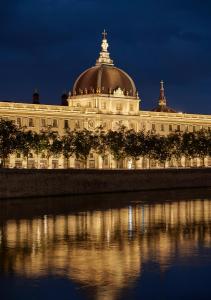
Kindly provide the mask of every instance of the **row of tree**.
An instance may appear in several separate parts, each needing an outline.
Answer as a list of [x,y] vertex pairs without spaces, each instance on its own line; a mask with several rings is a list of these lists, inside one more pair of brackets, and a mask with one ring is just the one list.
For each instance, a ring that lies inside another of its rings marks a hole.
[[3,168],[6,161],[11,154],[18,153],[27,159],[27,166],[29,157],[32,152],[38,157],[44,154],[48,161],[51,156],[62,156],[66,159],[68,168],[69,158],[73,156],[84,162],[84,167],[86,167],[88,158],[92,151],[102,157],[102,162],[110,153],[116,162],[118,169],[120,161],[127,159],[132,159],[135,168],[137,160],[141,157],[160,162],[165,167],[165,163],[173,159],[179,161],[183,157],[188,159],[195,158],[201,158],[204,166],[205,157],[211,156],[211,131],[203,129],[196,132],[175,132],[165,136],[150,132],[146,133],[142,131],[136,132],[133,130],[128,130],[121,125],[118,130],[114,131],[111,130],[105,131],[100,127],[94,131],[90,131],[86,129],[80,130],[67,130],[62,137],[58,133],[53,131],[49,128],[39,133],[33,132],[16,126],[14,122],[2,119],[0,122],[0,157]]

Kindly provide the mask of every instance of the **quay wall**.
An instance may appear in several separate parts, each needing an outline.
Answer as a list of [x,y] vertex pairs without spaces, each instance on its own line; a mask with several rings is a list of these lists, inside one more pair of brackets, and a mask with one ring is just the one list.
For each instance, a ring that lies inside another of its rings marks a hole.
[[35,169],[31,170],[23,169],[0,169],[0,199],[14,198],[54,196],[100,193],[127,192],[150,190],[159,190],[185,188],[204,188],[211,187],[211,168],[193,168],[189,169],[161,169],[139,170],[93,170],[89,169],[85,170],[70,169],[64,170],[59,169],[55,170],[39,170]]

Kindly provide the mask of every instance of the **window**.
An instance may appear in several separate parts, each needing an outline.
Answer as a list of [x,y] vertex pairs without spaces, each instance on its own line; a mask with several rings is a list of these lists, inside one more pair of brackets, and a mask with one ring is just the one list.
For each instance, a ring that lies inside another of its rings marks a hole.
[[188,132],[189,130],[189,126],[187,125],[185,125],[185,131]]
[[81,122],[77,121],[75,123],[75,128],[79,129],[80,127],[80,123]]
[[102,104],[102,109],[106,109],[106,103],[104,101]]
[[118,111],[122,110],[122,106],[119,102],[116,106],[116,110],[120,110]]
[[29,127],[34,127],[34,120],[31,118],[29,118]]
[[41,127],[46,127],[46,120],[45,119],[41,119]]
[[155,131],[156,129],[156,128],[155,124],[152,124],[152,131]]
[[180,125],[177,125],[177,131],[180,131]]
[[134,108],[133,104],[130,104],[130,111],[133,111],[134,109]]
[[21,126],[21,118],[17,118],[17,124],[20,128]]
[[161,131],[164,131],[164,124],[161,124]]
[[67,129],[69,128],[69,124],[68,120],[64,120],[64,128]]
[[19,153],[17,153],[16,156],[16,158],[21,158],[21,154]]
[[169,125],[169,131],[171,132],[173,129],[172,125],[170,123]]
[[193,132],[197,131],[196,130],[196,126],[193,126]]
[[53,126],[54,128],[58,127],[58,121],[55,119],[53,119]]

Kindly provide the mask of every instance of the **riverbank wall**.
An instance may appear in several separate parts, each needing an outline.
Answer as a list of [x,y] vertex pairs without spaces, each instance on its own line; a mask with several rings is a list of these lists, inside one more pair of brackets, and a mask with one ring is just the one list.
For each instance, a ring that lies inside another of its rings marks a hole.
[[149,190],[160,190],[186,188],[206,188],[211,187],[211,168],[192,168],[190,169],[161,169],[139,170],[93,170],[89,169],[85,170],[70,169],[64,170],[40,170],[34,169],[28,170],[24,169],[0,169],[0,199],[38,197],[88,194],[125,192],[131,192]]

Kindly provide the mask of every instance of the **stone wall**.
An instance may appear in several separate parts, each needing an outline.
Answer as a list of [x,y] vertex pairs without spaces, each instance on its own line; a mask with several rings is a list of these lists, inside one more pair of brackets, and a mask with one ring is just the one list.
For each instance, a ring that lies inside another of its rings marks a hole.
[[0,199],[9,198],[17,198],[43,196],[49,196],[77,194],[103,193],[112,192],[125,192],[149,190],[164,189],[190,188],[201,187],[211,187],[211,168],[200,168],[196,169],[169,169],[135,170],[78,170],[74,169],[62,170],[39,170],[0,169]]

